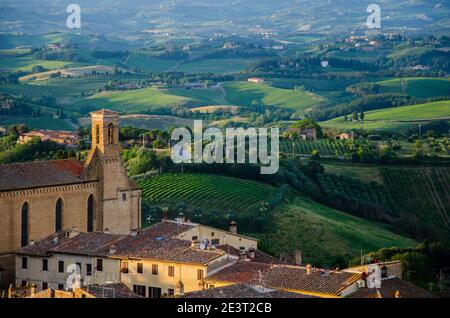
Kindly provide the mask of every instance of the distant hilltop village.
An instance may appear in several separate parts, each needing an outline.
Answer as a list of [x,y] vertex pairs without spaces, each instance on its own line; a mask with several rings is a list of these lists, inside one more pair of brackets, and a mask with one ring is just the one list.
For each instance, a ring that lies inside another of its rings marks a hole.
[[319,269],[303,263],[299,254],[292,265],[258,250],[258,239],[238,234],[238,225],[233,221],[227,231],[188,221],[182,214],[175,220],[165,219],[145,229],[141,228],[141,189],[127,177],[120,155],[118,113],[107,110],[92,112],[92,147],[85,165],[76,160],[45,161],[0,165],[0,278],[2,290],[0,296],[12,298],[57,298],[206,297],[244,298],[307,297],[364,297],[377,298],[432,297],[429,293],[402,280],[401,262],[380,263],[342,270]]

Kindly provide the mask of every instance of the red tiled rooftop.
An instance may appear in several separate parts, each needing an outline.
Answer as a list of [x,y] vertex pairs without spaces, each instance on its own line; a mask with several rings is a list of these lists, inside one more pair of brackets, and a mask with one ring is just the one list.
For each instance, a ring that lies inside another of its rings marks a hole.
[[155,231],[155,227],[142,231],[135,235],[125,235],[109,234],[101,232],[80,233],[75,236],[70,238],[63,232],[56,234],[58,238],[57,243],[54,242],[54,234],[33,244],[20,249],[16,254],[44,256],[54,253],[59,253],[103,257],[123,259],[141,259],[167,261],[178,263],[198,264],[203,265],[225,254],[221,251],[200,250],[191,246],[190,242],[161,235],[161,231]]
[[427,291],[416,286],[408,282],[402,280],[396,277],[392,278],[384,279],[381,282],[381,288],[377,289],[364,288],[360,288],[356,291],[348,296],[348,298],[395,298],[398,290],[401,298],[431,298],[434,296]]
[[308,274],[305,267],[297,266],[274,264],[267,264],[243,261],[226,268],[206,278],[209,283],[214,284],[214,282],[234,283],[261,284],[265,287],[269,288],[300,292],[301,293],[313,295],[340,296],[341,292],[347,287],[358,280],[362,275],[358,273],[352,273],[340,271],[328,271],[316,270]]
[[269,290],[255,286],[244,284],[235,284],[222,287],[214,288],[188,293],[183,298],[309,298],[312,296],[306,296],[301,294],[290,292],[283,291],[279,290]]
[[42,187],[80,183],[88,181],[81,178],[80,176],[84,166],[76,159],[68,159],[66,160],[38,161],[30,162],[7,164],[0,164],[0,191],[7,191],[24,189]]

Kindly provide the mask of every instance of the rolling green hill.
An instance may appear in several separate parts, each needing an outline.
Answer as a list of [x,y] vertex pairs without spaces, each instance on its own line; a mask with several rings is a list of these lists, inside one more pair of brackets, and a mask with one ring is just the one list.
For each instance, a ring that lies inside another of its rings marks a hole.
[[239,106],[250,106],[254,100],[261,105],[270,106],[275,106],[292,109],[293,110],[305,110],[325,100],[321,97],[312,93],[304,91],[299,91],[277,88],[271,86],[267,84],[259,84],[244,82],[229,82],[222,85],[226,93],[226,98],[229,103]]
[[[426,123],[434,120],[443,119],[450,119],[450,101],[439,101],[430,103],[407,106],[396,107],[372,111],[365,113],[365,119],[363,127],[366,129],[378,129],[395,130],[409,128],[417,126],[420,123]],[[356,128],[361,128],[361,122],[345,121],[343,117],[339,117],[325,122],[321,122],[321,126],[345,130]]]
[[64,120],[50,117],[13,117],[1,118],[0,116],[0,125],[4,126],[8,126],[16,124],[24,124],[33,129],[41,129],[62,130],[66,130],[70,131],[75,128]]
[[261,239],[260,247],[275,255],[285,252],[291,252],[297,249],[301,249],[304,262],[308,262],[322,266],[340,266],[334,262],[338,259],[347,260],[352,257],[360,256],[361,250],[365,252],[393,246],[408,247],[413,247],[417,244],[412,240],[392,232],[384,225],[356,217],[350,215],[317,203],[309,199],[301,197],[295,197],[291,203],[285,204],[275,213],[272,231],[262,234],[252,234]]
[[[142,89],[125,91],[111,91],[99,93],[89,97],[76,100],[72,106],[80,107],[89,105],[98,108],[107,107],[125,113],[147,113],[156,109],[178,106],[192,107],[233,105],[247,107],[251,106],[253,101],[257,100],[266,106],[276,106],[295,110],[304,109],[312,106],[323,100],[320,96],[311,93],[284,89],[275,88],[265,84],[256,84],[241,82],[228,82],[217,88],[193,89],[175,88],[163,89],[151,87]],[[57,85],[52,88],[57,90]]]
[[394,79],[375,83],[379,85],[383,93],[391,93],[406,94],[413,97],[420,98],[427,98],[441,96],[450,96],[450,80],[441,78],[406,78],[402,79]]
[[182,105],[186,105],[190,100],[189,98],[181,97],[169,94],[165,91],[150,87],[147,88],[127,91],[113,91],[103,92],[90,97],[76,103],[76,106],[91,105],[97,108],[107,108],[116,110],[122,113],[143,113],[162,108]]

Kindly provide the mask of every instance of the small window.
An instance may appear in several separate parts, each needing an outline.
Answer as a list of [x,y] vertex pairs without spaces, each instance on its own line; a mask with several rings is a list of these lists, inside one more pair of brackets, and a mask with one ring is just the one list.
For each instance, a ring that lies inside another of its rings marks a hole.
[[80,274],[81,275],[82,268],[82,264],[79,262],[76,263],[77,269],[76,267],[77,274]]
[[137,263],[137,273],[142,274],[143,274],[143,263]]
[[174,289],[168,289],[168,294],[169,296],[173,296],[174,294]]
[[103,271],[103,260],[101,259],[97,259],[97,263],[96,268],[97,271]]
[[63,290],[64,289],[64,285],[62,284],[58,284],[58,290]]
[[192,236],[192,241],[198,241],[198,236]]
[[158,265],[156,264],[152,264],[152,275],[158,275]]
[[99,125],[96,125],[96,144],[99,144],[100,142],[100,129]]
[[216,246],[220,244],[220,243],[219,239],[212,239],[211,241],[211,245]]
[[211,232],[211,237],[214,237],[215,235],[215,233],[213,232]]
[[27,286],[27,281],[23,280],[21,282],[21,286],[23,287]]
[[387,276],[387,267],[385,266],[384,265],[381,269],[381,278],[387,278],[388,274]]
[[146,287],[142,285],[133,285],[133,289],[134,293],[135,293],[141,296],[146,297]]
[[174,277],[174,266],[169,266],[168,269],[168,276],[170,277]]
[[204,271],[202,269],[198,269],[197,272],[197,278],[198,280],[202,280],[204,277]]
[[61,273],[65,272],[64,271],[64,261],[58,261],[58,271]]
[[125,201],[127,200],[127,194],[126,193],[122,193],[122,200]]
[[48,259],[43,259],[42,262],[42,271],[48,271]]
[[27,269],[28,267],[28,258],[26,257],[22,257],[22,269]]
[[87,276],[91,276],[92,274],[92,264],[86,264],[86,274]]
[[46,282],[42,282],[42,290],[44,290],[48,289],[48,283]]

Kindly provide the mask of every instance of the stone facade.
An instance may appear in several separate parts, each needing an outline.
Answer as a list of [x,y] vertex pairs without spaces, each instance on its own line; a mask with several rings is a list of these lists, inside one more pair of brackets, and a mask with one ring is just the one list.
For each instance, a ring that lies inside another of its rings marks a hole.
[[118,113],[104,110],[92,113],[92,147],[87,160],[84,173],[87,179],[97,179],[103,181],[99,183],[98,191],[99,199],[98,212],[100,216],[100,222],[99,226],[105,231],[120,234],[125,234],[129,233],[131,229],[136,229],[140,228],[140,218],[141,192],[137,186],[129,180],[126,170],[124,169],[120,153],[121,149],[119,141],[119,118]]

